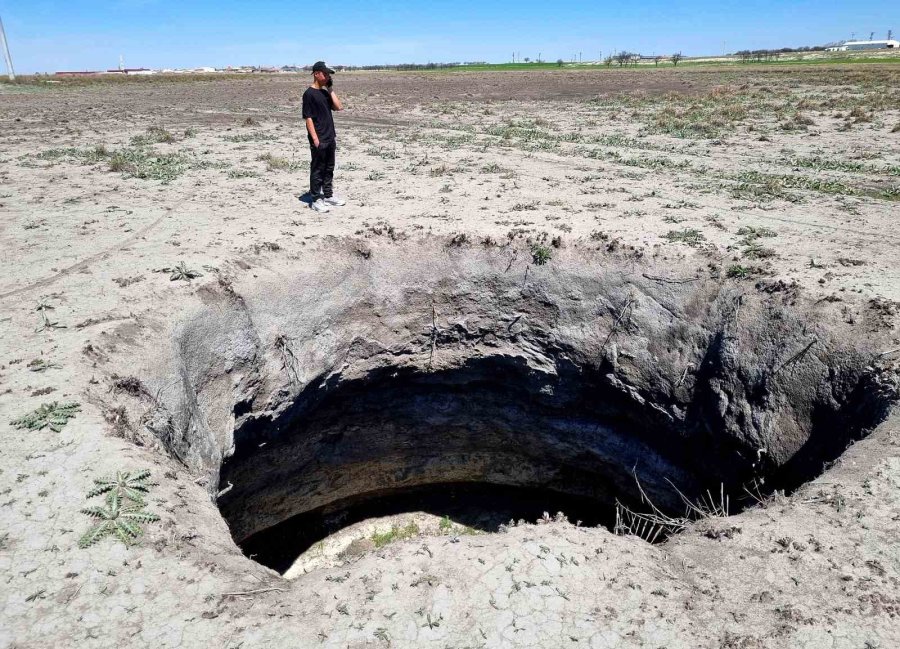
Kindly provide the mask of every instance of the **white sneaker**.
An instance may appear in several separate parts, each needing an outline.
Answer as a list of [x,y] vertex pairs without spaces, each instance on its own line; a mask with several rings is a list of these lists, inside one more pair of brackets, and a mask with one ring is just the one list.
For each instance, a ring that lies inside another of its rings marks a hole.
[[333,206],[343,206],[347,203],[345,200],[334,196],[330,197],[327,197],[323,199],[326,205]]
[[329,208],[324,199],[318,199],[310,204],[311,209],[319,213],[326,213],[330,212],[330,208]]

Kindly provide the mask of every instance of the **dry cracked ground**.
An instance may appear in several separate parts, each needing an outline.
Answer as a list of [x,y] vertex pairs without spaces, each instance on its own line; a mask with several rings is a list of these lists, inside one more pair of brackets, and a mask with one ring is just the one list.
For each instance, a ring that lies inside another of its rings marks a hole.
[[[348,205],[319,216],[303,203],[309,155],[298,112],[304,77],[34,82],[0,86],[0,240],[2,248],[0,375],[0,647],[541,647],[884,648],[900,646],[900,412],[896,408],[900,343],[900,68],[871,64],[839,67],[404,74],[346,73],[335,78],[347,110],[336,117],[339,140],[336,188]],[[438,504],[441,486],[424,500],[395,500],[408,487],[471,484],[488,489]],[[547,487],[522,516],[516,493],[498,487]],[[310,511],[331,526],[309,538]],[[685,515],[675,484],[695,507]]]

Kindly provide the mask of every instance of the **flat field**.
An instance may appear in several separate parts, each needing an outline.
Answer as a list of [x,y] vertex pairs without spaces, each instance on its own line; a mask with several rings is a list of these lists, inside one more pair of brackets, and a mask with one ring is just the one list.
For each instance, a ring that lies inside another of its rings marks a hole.
[[[689,647],[886,647],[900,644],[900,499],[900,437],[897,413],[808,487],[726,520],[707,521],[662,546],[564,523],[514,526],[506,535],[450,536],[443,525],[431,536],[394,543],[289,581],[240,555],[209,496],[210,485],[162,449],[125,400],[158,400],[138,379],[170,345],[172,324],[236,286],[278,281],[298,269],[330,269],[329,247],[352,238],[360,256],[434,235],[444,250],[467,247],[525,250],[525,279],[533,261],[550,273],[569,248],[671,271],[644,278],[674,285],[711,278],[790,304],[795,295],[814,304],[822,321],[849,324],[860,340],[886,341],[881,360],[896,359],[900,332],[900,65],[842,65],[517,70],[420,73],[340,72],[334,82],[347,110],[336,115],[338,147],[335,189],[348,205],[318,215],[305,204],[310,156],[299,109],[304,75],[43,80],[0,85],[0,424],[4,440],[0,464],[0,646],[372,646]],[[135,548],[108,539],[84,551],[76,545],[89,521],[80,511],[96,476],[152,466],[151,509],[162,515]],[[77,416],[46,427],[11,422],[50,401],[81,403]]]
[[0,86],[3,244],[8,269],[0,294],[26,289],[84,261],[85,253],[119,249],[138,231],[142,243],[90,267],[93,274],[128,268],[136,276],[181,260],[194,265],[217,265],[235,254],[258,253],[275,260],[328,235],[405,236],[420,233],[456,233],[503,242],[517,237],[560,246],[575,238],[589,238],[610,246],[632,246],[646,256],[695,256],[700,267],[718,252],[720,272],[750,279],[775,276],[830,294],[856,292],[872,298],[900,299],[896,220],[900,194],[900,70],[895,66],[658,70],[545,70],[526,72],[352,73],[337,75],[337,87],[348,109],[337,116],[339,147],[336,187],[349,206],[320,217],[299,201],[307,186],[309,152],[298,108],[306,77],[292,76],[210,79],[71,80],[56,84]]

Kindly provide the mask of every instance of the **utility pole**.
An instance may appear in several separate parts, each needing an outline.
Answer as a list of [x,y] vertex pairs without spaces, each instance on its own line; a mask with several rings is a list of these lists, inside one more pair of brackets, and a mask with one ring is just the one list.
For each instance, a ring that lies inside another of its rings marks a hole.
[[6,36],[2,21],[0,17],[0,41],[2,41],[7,69],[8,75],[10,81],[15,81],[15,74]]

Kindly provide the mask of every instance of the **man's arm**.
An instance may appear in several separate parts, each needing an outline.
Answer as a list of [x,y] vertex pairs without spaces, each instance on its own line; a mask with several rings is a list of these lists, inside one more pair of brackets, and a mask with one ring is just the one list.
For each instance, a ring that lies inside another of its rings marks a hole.
[[330,94],[332,106],[333,110],[338,111],[344,110],[341,101],[332,89],[329,94]]
[[306,126],[309,134],[315,147],[319,147],[319,139],[312,118],[305,118]]

